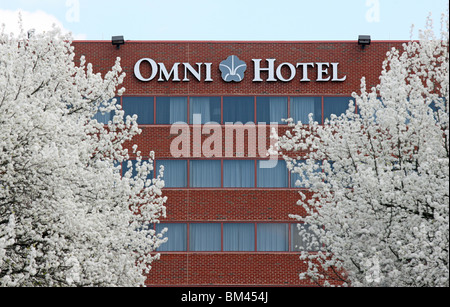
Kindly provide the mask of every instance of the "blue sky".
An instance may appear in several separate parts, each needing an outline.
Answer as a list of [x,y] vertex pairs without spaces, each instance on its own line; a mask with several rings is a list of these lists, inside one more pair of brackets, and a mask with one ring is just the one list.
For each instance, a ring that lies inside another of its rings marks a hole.
[[113,0],[0,0],[0,23],[14,24],[18,9],[23,10],[24,23],[28,27],[48,27],[49,22],[54,22],[68,31],[72,32],[75,38],[91,40],[110,40],[113,35],[124,35],[126,40],[355,40],[361,34],[371,35],[373,40],[409,40],[411,25],[414,24],[416,30],[413,38],[417,38],[417,29],[424,28],[426,18],[431,11],[436,29],[440,29],[440,16],[448,7],[446,0],[318,0],[311,1],[295,0],[136,0],[117,1]]

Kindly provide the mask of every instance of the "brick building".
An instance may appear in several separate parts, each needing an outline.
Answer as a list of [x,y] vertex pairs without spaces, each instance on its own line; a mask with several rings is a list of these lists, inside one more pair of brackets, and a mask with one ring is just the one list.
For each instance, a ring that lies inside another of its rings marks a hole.
[[[164,195],[168,197],[166,218],[156,228],[168,227],[169,242],[160,249],[161,260],[154,262],[146,284],[152,286],[310,286],[308,282],[299,280],[298,275],[307,265],[299,260],[297,246],[301,243],[296,234],[296,226],[289,214],[301,214],[300,208],[295,205],[299,196],[294,177],[289,174],[282,160],[273,167],[264,167],[265,151],[270,143],[270,123],[275,123],[280,135],[288,128],[280,119],[289,117],[305,122],[309,113],[314,113],[314,119],[322,123],[330,114],[344,112],[353,92],[359,91],[361,78],[366,77],[367,87],[376,86],[386,52],[393,47],[400,48],[402,42],[376,41],[364,47],[356,41],[266,42],[127,41],[118,48],[109,41],[75,41],[74,45],[77,56],[85,55],[88,62],[92,63],[95,72],[104,73],[110,69],[116,58],[120,56],[122,67],[127,74],[124,83],[127,92],[118,100],[127,114],[137,114],[142,133],[134,138],[131,144],[136,144],[142,153],[155,151],[157,167],[162,164],[166,167]],[[227,122],[234,130],[234,134],[227,134]],[[216,123],[211,130],[208,122]]]

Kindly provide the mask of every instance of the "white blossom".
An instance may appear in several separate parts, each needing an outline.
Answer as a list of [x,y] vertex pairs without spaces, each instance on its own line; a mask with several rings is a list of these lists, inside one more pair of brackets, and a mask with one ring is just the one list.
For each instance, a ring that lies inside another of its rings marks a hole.
[[[75,56],[70,37],[55,29],[46,33],[27,36],[23,31],[19,36],[7,35],[0,29],[0,286],[143,286],[152,261],[160,257],[153,251],[165,241],[153,230],[152,225],[164,217],[166,197],[162,196],[162,171],[155,180],[146,178],[153,169],[153,156],[147,162],[140,154],[136,166],[138,176],[131,176],[131,168],[122,178],[119,163],[127,163],[129,156],[123,144],[140,132],[135,117],[124,117],[124,112],[113,98],[123,93],[124,89],[119,87],[125,77],[118,58],[110,71],[103,76],[95,71],[83,56],[79,65],[75,65]],[[99,109],[105,112],[116,112],[114,117],[106,126],[92,119]]]
[[[351,102],[345,114],[333,117],[323,125],[313,122],[311,117],[309,126],[289,124],[292,130],[280,137],[278,145],[286,160],[291,171],[297,173],[307,181],[313,197],[308,197],[303,189],[298,204],[306,210],[305,216],[294,214],[290,216],[310,227],[320,241],[322,248],[320,252],[302,252],[301,260],[308,261],[308,270],[301,274],[300,278],[309,279],[320,285],[375,286],[449,286],[449,75],[448,12],[444,14],[441,38],[435,38],[430,17],[426,30],[422,31],[420,41],[412,41],[404,45],[404,51],[394,49],[388,52],[382,68],[379,85],[367,92],[364,78],[361,83],[361,94],[353,94],[359,112]],[[322,172],[313,170],[318,160],[321,164]],[[306,159],[308,163],[299,163],[300,159]],[[306,151],[304,156],[295,152]]]

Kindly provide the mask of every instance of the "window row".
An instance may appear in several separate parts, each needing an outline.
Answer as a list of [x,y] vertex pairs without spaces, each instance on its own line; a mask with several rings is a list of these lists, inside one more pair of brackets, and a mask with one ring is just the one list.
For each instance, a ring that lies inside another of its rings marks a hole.
[[318,239],[309,229],[308,225],[303,225],[301,232],[298,228],[299,224],[283,223],[163,223],[152,226],[158,233],[167,227],[167,232],[163,235],[168,238],[167,242],[160,246],[157,250],[161,252],[172,251],[196,251],[235,252],[239,251],[254,252],[282,252],[311,251],[318,251],[321,245]]
[[[271,124],[270,123],[286,124],[282,119],[293,118],[295,123],[300,121],[304,124],[309,124],[309,114],[312,113],[314,121],[322,123],[333,114],[339,115],[347,111],[351,97],[327,97],[323,96],[313,97],[277,97],[235,96],[227,97],[223,96],[209,97],[165,97],[150,96],[146,97],[117,97],[117,101],[121,104],[126,116],[136,114],[138,118],[137,122],[142,125],[161,124],[173,124],[177,122],[204,124],[210,122],[223,124],[240,122],[244,123],[250,122]],[[95,117],[99,122],[106,123],[113,118],[113,114],[107,113],[103,114],[99,112]],[[196,117],[194,123],[194,114],[200,114],[201,118]]]
[[[156,160],[155,165],[155,169],[159,171],[161,165],[164,166],[164,178],[166,188],[262,188],[275,188],[304,187],[303,182],[307,180],[306,175],[302,177],[296,173],[290,173],[284,160],[278,160],[275,166],[265,164],[266,160],[180,160]],[[125,162],[122,169],[123,174],[129,170]],[[149,179],[154,177],[156,172],[150,172]],[[132,171],[132,176],[136,176],[135,167],[133,166]],[[321,172],[320,167],[316,171]],[[136,161],[132,161],[133,165]]]

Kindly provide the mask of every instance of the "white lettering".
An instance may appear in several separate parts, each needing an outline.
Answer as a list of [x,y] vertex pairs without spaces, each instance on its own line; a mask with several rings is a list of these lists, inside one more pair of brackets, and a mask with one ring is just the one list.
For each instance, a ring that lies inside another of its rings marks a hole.
[[201,81],[201,67],[202,63],[196,63],[196,64],[198,67],[198,71],[197,71],[188,63],[183,63],[184,67],[184,77],[183,82],[190,81],[190,80],[187,75],[188,70],[198,81]]
[[[328,71],[329,63],[316,63],[317,67],[317,80],[315,81],[329,81],[330,79],[330,77],[324,79],[324,74],[328,74]],[[324,66],[328,67],[325,69],[322,67]]]
[[202,133],[201,118],[201,114],[193,114],[193,157],[201,157],[202,143]]
[[[261,67],[261,63],[262,59],[253,59],[254,65],[254,77],[253,82],[264,82],[261,73],[267,73],[267,77],[264,81],[271,82],[279,81],[284,82],[291,82],[296,76],[299,67],[302,75],[300,82],[310,82],[309,69],[317,66],[317,82],[325,82],[329,81],[336,82],[342,82],[347,79],[347,75],[339,76],[339,63],[314,62],[292,64],[288,62],[284,62],[276,67],[275,64],[276,59],[266,59],[267,67]],[[158,82],[171,81],[177,82],[181,81],[186,82],[191,82],[191,76],[197,80],[202,82],[202,76],[204,73],[204,82],[212,82],[212,63],[195,63],[195,65],[188,63],[182,63],[183,67],[183,79],[181,80],[179,76],[180,63],[174,63],[169,72],[164,63],[156,63],[153,59],[147,58],[143,58],[136,62],[134,69],[134,73],[137,79],[144,82],[148,82],[154,79],[158,73]],[[142,75],[141,67],[144,62],[149,63],[150,73],[148,77]],[[205,65],[205,71],[202,75],[202,66]]]
[[303,78],[299,81],[304,82],[308,82],[312,80],[308,79],[308,66],[313,67],[314,67],[314,63],[297,63],[296,67],[302,66],[302,72]]
[[202,148],[202,152],[205,158],[222,157],[222,128],[220,124],[212,122],[209,122],[204,125],[202,132],[203,135],[210,135],[203,143]]
[[370,7],[368,11],[366,13],[366,21],[370,23],[376,22],[376,23],[380,22],[380,4],[379,0],[366,0],[366,6]]
[[[236,131],[236,140],[235,157],[244,157],[245,148],[244,144],[245,130],[248,134],[247,138],[248,140],[247,150],[248,148],[248,157],[256,157],[256,141],[257,143],[256,134],[256,126],[253,122],[249,122],[244,125],[240,122],[234,123],[225,123],[225,140],[232,140],[234,137],[234,131]],[[232,143],[231,146],[225,146],[225,157],[233,157],[234,147]]]
[[[247,148],[247,157],[256,157],[256,149],[260,157],[265,160],[260,162],[260,168],[272,168],[276,166],[278,162],[278,153],[275,149],[278,138],[278,122],[271,122],[269,127],[263,122],[258,123],[258,127],[252,122],[245,123],[245,125],[240,122],[232,123],[225,123],[225,138],[223,138],[222,125],[215,122],[209,122],[203,125],[201,123],[201,114],[194,114],[193,119],[192,128],[187,123],[179,122],[172,125],[169,134],[177,136],[172,139],[170,146],[171,156],[175,158],[191,156],[191,143],[193,148],[192,157],[204,157],[208,158],[215,157],[219,158],[223,156],[223,139],[225,148],[225,157],[229,158],[234,157],[244,157]],[[268,130],[270,133],[270,143],[268,148],[266,143]],[[204,135],[210,135],[206,139],[202,142]],[[247,144],[244,142],[247,137]]]
[[258,122],[258,139],[259,137],[258,146],[258,153],[260,157],[269,157],[269,160],[262,160],[258,163],[260,168],[276,168],[278,161],[278,152],[274,150],[275,147],[278,140],[278,122],[270,122],[270,141],[269,148],[266,147],[266,142],[262,141],[267,139],[266,136],[267,128],[265,122]]
[[342,82],[346,80],[347,76],[345,76],[339,79],[338,76],[338,67],[339,63],[331,63],[333,70],[333,76],[332,81]]
[[212,63],[205,63],[206,69],[206,75],[205,82],[211,82],[214,80],[211,77],[211,69]]
[[216,294],[201,294],[191,293],[191,291],[190,291],[186,294],[182,294],[181,299],[182,302],[208,302],[210,305],[214,303],[215,295]]
[[68,7],[69,8],[67,12],[66,13],[66,20],[71,23],[78,22],[80,21],[80,4],[79,0],[66,0],[66,7]]
[[[296,74],[296,69],[294,65],[290,63],[282,63],[277,67],[276,74],[278,79],[284,82],[288,82],[294,79]],[[290,75],[287,79],[283,77],[282,72],[282,68],[285,66],[289,67],[290,71]]]
[[[164,64],[162,63],[158,63],[160,70],[159,78],[158,81],[169,81],[171,75],[172,76],[173,74],[173,78],[172,81],[182,81],[179,79],[178,72],[178,67],[180,63],[175,63],[172,68],[169,74]],[[164,75],[164,79],[163,77]]]
[[[185,123],[180,122],[172,125],[170,129],[170,134],[178,136],[174,139],[173,139],[170,145],[170,152],[173,158],[185,157],[190,157],[190,130],[189,126]],[[181,129],[181,134],[180,132]]]
[[256,82],[260,82],[264,81],[262,80],[260,75],[261,71],[267,71],[268,73],[268,78],[266,81],[270,82],[277,81],[274,76],[274,65],[275,59],[269,59],[265,60],[269,63],[267,68],[261,68],[260,64],[261,60],[262,59],[253,59],[254,65],[254,77],[253,81]]
[[[146,82],[150,81],[156,76],[157,72],[157,65],[155,61],[151,59],[147,58],[143,58],[136,63],[134,69],[134,73],[137,79],[138,79],[141,81]],[[140,68],[142,62],[144,62],[144,61],[149,63],[151,67],[152,71],[150,77],[148,78],[144,78],[141,73]]]

